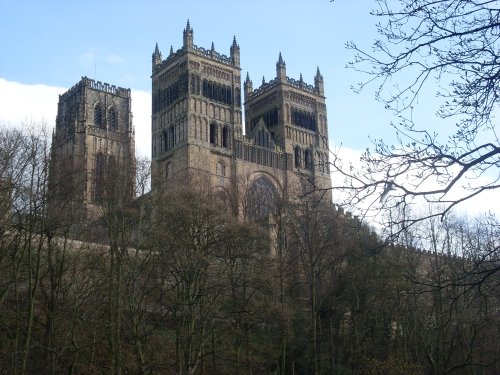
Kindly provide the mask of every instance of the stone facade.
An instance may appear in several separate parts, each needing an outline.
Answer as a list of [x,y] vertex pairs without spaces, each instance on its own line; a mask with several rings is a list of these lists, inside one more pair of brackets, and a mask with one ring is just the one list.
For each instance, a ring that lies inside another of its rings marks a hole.
[[130,89],[126,89],[99,82],[83,77],[80,82],[59,97],[58,109],[55,132],[53,135],[49,185],[50,199],[50,209],[75,217],[79,221],[87,221],[99,216],[101,202],[109,191],[109,183],[112,178],[115,183],[118,177],[123,178],[124,191],[128,191],[129,199],[133,191],[135,178],[135,160],[134,129],[132,124],[131,101]]
[[[327,120],[323,79],[318,68],[312,85],[305,83],[302,76],[297,80],[286,76],[286,65],[280,53],[276,66],[276,77],[254,89],[248,73],[243,84],[244,104],[241,95],[240,47],[234,37],[228,57],[216,51],[212,43],[210,50],[194,45],[194,32],[188,21],[183,33],[183,46],[175,52],[172,47],[164,60],[157,44],[152,56],[152,191],[156,193],[188,184],[200,185],[218,193],[236,213],[244,217],[265,218],[272,211],[277,199],[284,197],[292,198],[312,189],[329,189],[331,184],[328,162],[328,143]],[[84,77],[78,84],[60,96],[52,153],[50,193],[57,198],[51,201],[70,206],[57,209],[76,214],[84,221],[96,217],[104,194],[103,187],[117,169],[125,173],[125,185],[133,187],[135,161],[130,90],[100,83]],[[246,116],[243,132],[243,108]]]
[[168,56],[164,60],[157,44],[152,57],[152,188],[154,192],[178,186],[186,181],[196,180],[222,192],[231,199],[238,210],[242,210],[239,197],[257,184],[260,190],[266,186],[275,190],[275,194],[293,196],[304,189],[319,188],[329,188],[331,184],[328,162],[328,143],[327,120],[323,79],[318,68],[312,85],[305,83],[302,78],[296,80],[286,76],[286,65],[280,53],[276,67],[277,77],[269,82],[264,82],[254,90],[248,73],[244,84],[245,133],[243,131],[241,88],[240,49],[235,37],[230,48],[229,57],[216,51],[213,44],[209,50],[193,44],[194,32],[188,21],[183,33],[183,46],[175,52],[172,47]]

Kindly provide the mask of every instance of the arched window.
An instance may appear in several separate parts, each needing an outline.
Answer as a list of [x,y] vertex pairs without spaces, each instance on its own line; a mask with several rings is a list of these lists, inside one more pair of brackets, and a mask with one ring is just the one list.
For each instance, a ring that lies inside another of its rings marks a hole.
[[104,128],[103,113],[102,105],[99,102],[94,108],[94,126],[97,128]]
[[104,172],[105,166],[104,155],[101,153],[97,153],[95,161],[95,170],[94,177],[95,175],[94,188],[94,201],[99,202],[103,199],[104,191],[104,176],[105,170]]
[[162,133],[162,151],[164,152],[168,150],[168,133],[164,130]]
[[312,170],[312,162],[311,151],[307,149],[306,149],[304,153],[304,167],[307,169]]
[[108,129],[111,130],[116,131],[118,128],[117,114],[115,109],[116,108],[112,107],[108,109],[107,119],[108,121]]
[[224,126],[222,130],[222,146],[228,148],[229,148],[229,128],[226,126]]
[[218,162],[216,165],[216,175],[219,176],[226,176],[226,170],[225,166],[222,162]]
[[172,126],[169,128],[168,137],[168,145],[167,150],[173,147],[175,143],[175,133],[174,126]]
[[297,145],[294,150],[294,155],[295,167],[297,168],[301,168],[301,151],[299,147]]
[[108,159],[108,175],[111,171],[111,173],[115,172],[114,169],[115,168],[117,167],[116,159],[114,155],[110,155]]
[[172,164],[173,163],[169,162],[166,164],[165,171],[165,177],[168,178],[172,177]]
[[213,124],[210,124],[210,144],[215,145],[217,145],[217,126],[215,123],[211,123]]
[[247,192],[247,209],[246,216],[251,219],[258,220],[267,219],[270,214],[276,214],[278,211],[279,193],[275,186],[269,178],[268,176],[262,175],[253,181]]

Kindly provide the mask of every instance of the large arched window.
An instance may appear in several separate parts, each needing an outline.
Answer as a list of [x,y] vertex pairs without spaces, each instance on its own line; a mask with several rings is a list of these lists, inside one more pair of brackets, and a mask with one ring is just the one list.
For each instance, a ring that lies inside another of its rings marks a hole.
[[118,128],[118,122],[117,115],[116,111],[114,107],[112,107],[108,109],[107,119],[108,121],[108,129],[111,130],[116,131]]
[[252,182],[247,192],[247,202],[246,216],[251,219],[256,220],[262,220],[267,219],[270,214],[276,214],[278,211],[278,205],[280,196],[275,186],[268,176],[261,175]]
[[94,108],[94,126],[97,128],[104,128],[103,109],[101,104],[99,102]]
[[226,126],[224,126],[222,130],[222,146],[228,148],[229,148],[229,128]]
[[211,123],[213,124],[210,124],[210,144],[215,145],[217,145],[217,126],[215,123]]

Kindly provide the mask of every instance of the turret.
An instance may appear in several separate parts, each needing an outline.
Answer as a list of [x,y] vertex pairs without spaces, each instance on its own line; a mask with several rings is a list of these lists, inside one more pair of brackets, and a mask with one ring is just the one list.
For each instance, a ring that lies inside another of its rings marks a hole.
[[160,51],[159,50],[158,43],[156,43],[155,49],[152,55],[152,65],[153,69],[162,62],[162,56]]
[[324,96],[324,82],[323,77],[320,72],[319,67],[317,67],[317,71],[314,80],[315,84],[315,88],[319,95]]
[[193,48],[193,30],[190,25],[189,18],[187,21],[186,27],[183,32],[183,46],[185,49],[188,48]]
[[245,101],[249,95],[253,92],[253,84],[251,80],[250,79],[248,71],[244,83],[244,91]]
[[286,65],[282,57],[281,53],[280,51],[278,61],[276,64],[277,77],[280,82],[285,82],[286,80]]
[[236,38],[234,35],[232,45],[230,48],[230,52],[231,60],[233,65],[239,67],[240,65],[240,48],[238,44],[237,43]]

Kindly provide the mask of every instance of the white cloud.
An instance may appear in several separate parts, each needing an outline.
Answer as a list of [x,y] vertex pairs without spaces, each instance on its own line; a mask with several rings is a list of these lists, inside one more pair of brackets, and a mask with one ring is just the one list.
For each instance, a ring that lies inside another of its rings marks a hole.
[[102,51],[97,50],[88,50],[88,51],[78,56],[77,60],[80,65],[86,69],[95,68],[96,65],[107,64],[113,66],[125,63],[124,57],[118,54],[114,53],[106,53]]
[[94,64],[97,59],[97,57],[96,53],[92,51],[89,51],[84,53],[78,57],[78,61],[81,63],[85,66],[89,66]]
[[125,61],[123,57],[119,55],[112,53],[110,54],[108,54],[105,59],[107,63],[114,64],[121,64]]
[[26,85],[21,83],[8,81],[0,77],[0,101],[1,105],[0,118],[0,124],[11,126],[19,126],[26,123],[45,123],[50,127],[54,126],[57,112],[58,96],[67,90],[63,88],[41,85]]
[[[67,91],[67,88],[49,86],[45,85],[29,85],[11,81],[0,78],[0,101],[1,105],[0,118],[0,125],[15,127],[20,127],[26,124],[45,124],[50,128],[54,127],[56,118],[59,95]],[[132,100],[133,122],[136,133],[136,153],[142,156],[151,156],[151,94],[145,91],[132,90]]]
[[[467,200],[456,206],[455,212],[461,215],[466,215],[470,217],[476,217],[485,213],[494,213],[500,216],[500,201],[498,198],[498,191],[492,190],[485,191],[473,198]],[[356,170],[360,170],[362,152],[358,150],[343,147],[337,150],[330,148],[336,152],[344,170],[349,171],[350,164]],[[446,196],[446,199],[457,199],[464,196],[467,193],[462,186],[458,185]],[[344,186],[344,176],[339,172],[332,169],[332,186]],[[429,178],[422,183],[420,189],[433,190],[441,187],[436,180],[433,181]],[[474,186],[484,186],[492,181],[484,177],[479,177],[472,180],[463,180],[464,183],[473,183]],[[334,189],[333,194],[333,201],[340,204],[347,196],[344,191]],[[421,199],[415,199],[416,210],[428,210],[428,204]],[[377,201],[379,197],[373,197],[373,201]],[[371,218],[376,216],[368,215]],[[379,206],[375,205],[375,209]],[[353,212],[357,214],[361,212]],[[383,193],[380,190],[379,194]]]
[[138,90],[132,90],[132,101],[133,123],[135,128],[136,154],[143,156],[151,157],[151,105],[152,101],[150,92]]

